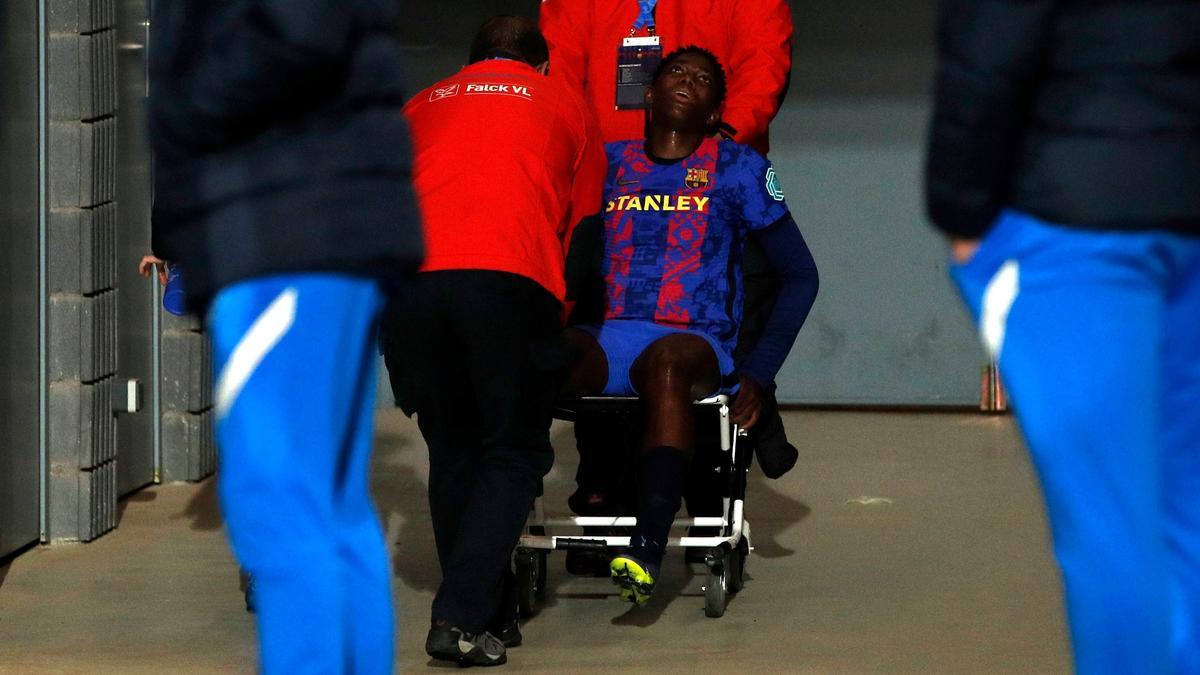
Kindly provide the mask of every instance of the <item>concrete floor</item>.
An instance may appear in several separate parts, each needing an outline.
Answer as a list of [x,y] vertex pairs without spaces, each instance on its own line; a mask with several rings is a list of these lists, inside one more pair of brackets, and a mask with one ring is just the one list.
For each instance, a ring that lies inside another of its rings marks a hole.
[[[688,571],[680,555],[667,563],[663,585],[649,606],[636,610],[618,602],[607,580],[568,577],[559,554],[550,558],[550,591],[546,608],[523,627],[527,644],[511,652],[509,670],[557,672],[685,672],[928,673],[1056,673],[1070,670],[1057,578],[1049,552],[1041,504],[1025,453],[1009,419],[966,414],[892,414],[837,412],[788,412],[789,434],[802,451],[797,470],[777,482],[752,473],[747,512],[755,536],[747,586],[720,620],[703,616],[702,570]],[[124,502],[119,530],[93,543],[33,549],[0,570],[0,673],[75,673],[254,672],[255,634],[253,619],[242,610],[236,565],[227,551],[211,480],[197,485],[170,485],[142,491]],[[432,665],[422,650],[432,593],[438,580],[425,499],[424,447],[413,423],[392,411],[380,412],[375,489],[393,547],[394,591],[399,610],[398,670],[413,671]],[[557,424],[553,433],[560,460],[547,482],[550,510],[562,513],[575,467],[569,426]]]

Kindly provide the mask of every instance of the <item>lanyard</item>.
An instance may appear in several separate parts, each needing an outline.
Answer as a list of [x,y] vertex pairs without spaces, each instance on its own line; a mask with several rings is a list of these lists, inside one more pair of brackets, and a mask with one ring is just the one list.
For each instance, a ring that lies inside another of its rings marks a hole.
[[637,31],[648,26],[650,34],[654,35],[655,10],[658,0],[637,0],[639,8],[639,15],[632,28],[630,35],[634,35]]

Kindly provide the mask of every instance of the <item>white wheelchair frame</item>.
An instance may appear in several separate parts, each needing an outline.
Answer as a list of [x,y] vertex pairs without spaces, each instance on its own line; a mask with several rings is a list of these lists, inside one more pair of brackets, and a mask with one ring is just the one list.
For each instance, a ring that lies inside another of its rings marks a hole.
[[[716,618],[724,614],[729,596],[742,590],[746,559],[753,548],[750,543],[750,525],[744,514],[747,469],[750,464],[739,453],[738,440],[747,434],[729,419],[729,396],[721,394],[696,401],[695,406],[716,407],[720,426],[720,449],[727,459],[721,464],[729,481],[728,495],[723,498],[723,516],[717,517],[675,518],[672,530],[690,527],[720,527],[720,535],[708,537],[671,536],[667,547],[705,548],[706,583],[705,588],[705,615]],[[534,615],[545,594],[547,558],[552,550],[601,550],[629,545],[630,536],[567,534],[555,533],[560,528],[599,527],[616,528],[631,528],[637,524],[636,516],[594,516],[548,517],[544,509],[543,498],[538,496],[514,554],[518,583],[518,600],[522,616]],[[581,397],[560,404],[556,416],[571,421],[577,409],[641,405],[638,397]]]

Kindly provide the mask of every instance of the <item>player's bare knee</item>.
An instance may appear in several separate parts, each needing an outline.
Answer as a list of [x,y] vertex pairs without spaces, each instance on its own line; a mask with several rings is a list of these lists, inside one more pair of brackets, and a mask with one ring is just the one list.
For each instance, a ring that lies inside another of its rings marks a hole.
[[637,367],[640,382],[639,390],[645,397],[659,397],[677,393],[685,393],[690,390],[691,380],[687,364],[676,355],[660,351],[652,353],[648,349],[639,360]]
[[701,388],[700,375],[704,370],[704,360],[710,357],[711,349],[703,339],[693,335],[680,334],[664,337],[651,344],[639,357],[634,367],[639,386],[639,391],[648,404],[668,404],[687,405],[696,397],[695,392]]

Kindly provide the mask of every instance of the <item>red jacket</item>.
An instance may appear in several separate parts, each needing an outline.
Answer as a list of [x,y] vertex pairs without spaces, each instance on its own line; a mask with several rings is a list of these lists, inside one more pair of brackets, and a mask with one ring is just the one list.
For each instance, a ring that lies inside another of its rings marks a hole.
[[[729,87],[722,119],[736,130],[733,140],[750,145],[765,155],[769,148],[767,128],[779,109],[791,68],[792,18],[785,0],[659,0],[656,11],[656,33],[661,36],[665,54],[679,47],[693,44],[713,51],[726,70]],[[639,12],[637,0],[542,0],[539,23],[551,49],[551,77],[561,77],[584,94],[598,115],[604,142],[643,137],[644,112],[639,110],[615,111],[616,67],[617,50],[623,38],[628,37]]]
[[404,107],[414,144],[414,181],[424,225],[426,257],[421,270],[482,269],[520,274],[537,282],[562,301],[565,295],[564,260],[571,232],[582,217],[598,212],[606,162],[593,115],[578,94],[523,63],[506,60],[487,60],[467,66],[458,73],[421,92]]

